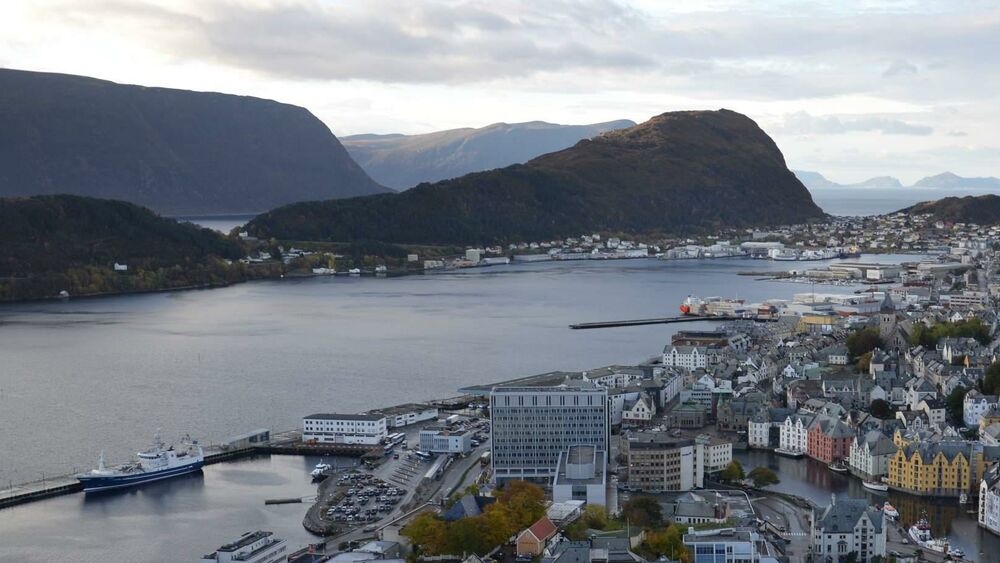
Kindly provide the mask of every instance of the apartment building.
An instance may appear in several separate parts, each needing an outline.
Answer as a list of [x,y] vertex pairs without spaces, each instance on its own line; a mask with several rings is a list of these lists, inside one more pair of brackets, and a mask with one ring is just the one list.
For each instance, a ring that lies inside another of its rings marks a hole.
[[310,443],[327,443],[377,445],[387,438],[387,424],[386,417],[380,414],[327,414],[321,413],[307,416],[303,418],[303,442]]

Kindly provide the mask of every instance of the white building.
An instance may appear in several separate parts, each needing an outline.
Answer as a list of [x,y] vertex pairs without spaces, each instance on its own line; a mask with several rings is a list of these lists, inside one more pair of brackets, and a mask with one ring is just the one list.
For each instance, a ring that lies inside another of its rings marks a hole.
[[607,457],[605,452],[589,445],[577,445],[571,447],[566,451],[560,453],[557,472],[553,480],[552,494],[554,503],[562,503],[575,500],[581,500],[591,505],[607,506],[607,476],[606,469]]
[[707,348],[696,346],[669,346],[664,348],[662,356],[662,365],[670,367],[681,367],[689,370],[702,369],[706,368],[707,364]]
[[420,430],[419,435],[420,450],[425,452],[434,453],[459,454],[469,453],[472,449],[472,432],[465,430],[452,430],[445,427],[431,426]]
[[625,424],[639,424],[643,425],[649,423],[655,414],[655,408],[649,398],[644,394],[639,394],[637,398],[633,401],[625,403],[622,412],[622,422]]
[[851,445],[849,456],[849,465],[852,472],[865,478],[875,478],[887,476],[888,472],[889,460],[895,455],[898,448],[892,440],[877,430],[873,430],[861,437],[856,437]]
[[591,445],[604,452],[608,451],[609,430],[607,405],[608,399],[607,390],[586,382],[575,386],[563,385],[548,387],[495,387],[490,394],[491,407],[492,461],[495,480],[502,481],[517,479],[547,480],[554,476],[558,466],[559,454],[574,445]]
[[692,556],[691,563],[777,563],[776,553],[760,550],[766,550],[768,545],[761,534],[752,529],[735,529],[731,528],[697,531],[693,528],[689,528],[687,533],[683,535],[683,541]]
[[1000,472],[999,466],[996,466],[988,471],[980,484],[978,514],[978,522],[980,526],[985,528],[995,534],[1000,535]]
[[732,442],[713,436],[711,436],[707,435],[699,435],[695,440],[698,445],[702,446],[702,462],[705,473],[712,473],[724,470],[732,461]]
[[771,423],[767,415],[758,415],[750,418],[748,424],[748,447],[759,449],[768,449],[770,446],[770,433]]
[[981,416],[991,408],[998,405],[998,397],[994,395],[986,396],[976,390],[971,390],[965,395],[964,402],[963,421],[968,428],[979,427]]
[[228,563],[232,562],[249,563],[272,563],[285,562],[288,556],[286,540],[273,537],[273,533],[268,531],[246,532],[238,541],[224,545],[212,553],[202,556],[200,562],[205,563]]
[[410,425],[426,421],[438,419],[439,412],[438,408],[427,405],[417,404],[405,404],[402,405],[380,409],[371,412],[370,414],[380,414],[385,416],[387,421],[387,427],[391,429]]
[[779,429],[779,450],[785,453],[792,454],[806,454],[808,447],[808,427],[813,417],[799,414],[789,415]]
[[814,509],[811,513],[811,527],[812,553],[821,560],[843,561],[851,553],[855,553],[858,561],[870,561],[876,557],[884,557],[886,553],[886,533],[883,513],[870,507],[868,501],[863,499],[837,499],[834,494],[831,506],[821,509]]
[[376,445],[384,441],[387,436],[387,424],[385,416],[378,414],[314,414],[303,418],[303,442]]

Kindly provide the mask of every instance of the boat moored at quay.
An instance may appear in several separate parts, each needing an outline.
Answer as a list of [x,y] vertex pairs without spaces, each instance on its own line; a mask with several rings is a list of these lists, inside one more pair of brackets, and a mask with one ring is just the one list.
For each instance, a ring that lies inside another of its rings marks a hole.
[[75,477],[82,483],[84,492],[94,492],[135,486],[143,483],[171,478],[199,471],[204,464],[204,453],[202,448],[197,442],[186,439],[176,446],[166,446],[157,433],[150,448],[138,453],[134,461],[115,467],[109,468],[105,466],[103,452],[100,457],[98,467],[87,473],[79,474]]

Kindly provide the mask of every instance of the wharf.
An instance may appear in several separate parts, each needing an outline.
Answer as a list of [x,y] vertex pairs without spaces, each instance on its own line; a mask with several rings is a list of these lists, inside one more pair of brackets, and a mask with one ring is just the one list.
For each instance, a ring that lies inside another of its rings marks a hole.
[[725,321],[746,320],[745,317],[733,316],[697,316],[688,315],[684,316],[655,318],[613,321],[595,322],[572,324],[568,327],[575,330],[620,327],[651,325],[656,324],[666,324],[683,323],[705,321]]

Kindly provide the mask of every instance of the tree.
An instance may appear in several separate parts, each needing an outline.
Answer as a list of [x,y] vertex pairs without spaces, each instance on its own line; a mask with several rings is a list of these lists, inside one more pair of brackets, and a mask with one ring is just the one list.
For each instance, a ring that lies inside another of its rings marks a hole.
[[413,544],[420,546],[423,552],[430,554],[439,554],[446,546],[446,532],[445,523],[430,512],[425,512],[420,514],[415,518],[403,529],[402,534],[409,538]]
[[780,483],[780,481],[776,474],[771,469],[764,467],[758,467],[749,472],[749,478],[753,481],[755,486],[759,488]]
[[609,525],[606,509],[603,505],[589,504],[585,507],[582,520],[583,520],[587,528],[598,530],[604,530]]
[[869,372],[871,360],[873,356],[873,351],[868,351],[860,357],[856,364],[856,366],[859,372]]
[[962,426],[964,418],[964,398],[968,391],[964,386],[958,386],[946,398],[947,409],[952,421],[958,426]]
[[545,495],[543,490],[535,484],[521,480],[517,480],[506,483],[499,499],[510,511],[511,520],[518,529],[523,529],[533,524],[545,514]]
[[883,346],[878,328],[870,327],[862,329],[857,330],[848,337],[846,343],[848,350],[853,358],[857,358],[873,350],[874,348]]
[[880,419],[890,419],[893,415],[893,409],[890,403],[883,399],[875,399],[870,404],[869,409],[869,413],[873,416]]
[[722,480],[729,481],[738,481],[744,478],[745,474],[743,468],[738,460],[732,460],[729,464],[719,475]]
[[981,384],[983,394],[996,395],[1000,390],[1000,362],[993,362],[987,370]]
[[651,531],[646,534],[645,548],[649,553],[655,557],[665,557],[671,560],[677,560],[687,562],[691,562],[691,556],[683,542],[683,533],[677,525],[672,525],[660,531]]
[[631,524],[643,527],[651,527],[659,525],[662,521],[662,509],[659,503],[654,497],[646,496],[637,496],[627,501],[622,508],[622,514]]

